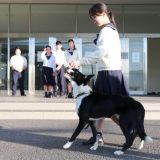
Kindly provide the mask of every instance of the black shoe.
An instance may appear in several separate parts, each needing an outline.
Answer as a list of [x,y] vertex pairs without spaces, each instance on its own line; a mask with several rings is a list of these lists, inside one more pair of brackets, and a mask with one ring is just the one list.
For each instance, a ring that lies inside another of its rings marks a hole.
[[91,137],[89,140],[82,143],[84,145],[90,145],[94,144],[96,140],[95,141],[94,137]]
[[[101,132],[97,132],[98,143],[102,145],[104,144],[104,139],[103,141],[102,133]],[[83,141],[83,145],[91,145],[95,143],[96,141],[92,136],[88,141],[84,142]]]
[[26,96],[26,94],[21,94],[21,96]]
[[48,95],[46,91],[44,97],[44,98],[48,98]]
[[57,97],[57,92],[55,92],[57,91],[53,92],[53,96],[56,97]]
[[60,92],[60,96],[64,96],[64,92]]
[[51,98],[52,94],[50,91],[47,96],[47,98]]
[[104,139],[103,141],[102,133],[101,132],[97,132],[98,143],[102,145],[104,144]]
[[15,96],[16,94],[17,93],[12,93],[12,96]]
[[73,97],[72,93],[68,93],[68,97],[67,95],[68,98],[73,98]]

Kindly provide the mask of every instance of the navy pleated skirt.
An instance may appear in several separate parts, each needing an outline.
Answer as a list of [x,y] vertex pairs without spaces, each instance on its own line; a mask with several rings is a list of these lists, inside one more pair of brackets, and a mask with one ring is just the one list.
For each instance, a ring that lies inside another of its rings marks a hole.
[[55,83],[55,77],[53,75],[53,69],[49,67],[43,67],[42,70],[42,77],[43,85],[51,85],[52,86],[53,85],[54,87]]
[[95,91],[99,93],[110,95],[122,95],[129,96],[129,92],[128,87],[127,87],[125,82],[124,77],[121,70],[108,70],[104,71],[99,71],[97,77],[94,88],[94,92]]

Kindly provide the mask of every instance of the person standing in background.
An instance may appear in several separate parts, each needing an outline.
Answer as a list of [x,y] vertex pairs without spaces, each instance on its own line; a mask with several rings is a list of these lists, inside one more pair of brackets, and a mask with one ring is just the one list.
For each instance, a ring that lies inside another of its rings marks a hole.
[[[79,59],[79,53],[75,46],[74,40],[73,39],[69,39],[68,42],[68,47],[69,47],[65,52],[66,60],[69,65],[70,66],[73,60],[74,61],[78,61]],[[66,97],[70,98],[73,98],[72,92],[72,88],[71,83],[67,80],[66,79],[67,85],[67,90],[68,96]]]
[[56,65],[55,58],[52,54],[51,50],[51,46],[47,45],[43,52],[41,54],[41,58],[43,62],[42,75],[43,84],[43,88],[45,93],[44,97],[46,98],[50,98],[52,95],[53,90],[55,83],[55,75]]
[[21,51],[20,47],[16,47],[15,51],[15,55],[11,57],[10,61],[10,65],[12,69],[12,96],[16,95],[17,83],[18,81],[19,83],[19,87],[21,96],[26,96],[25,92],[24,91],[24,83],[25,75],[25,71],[27,67],[27,61],[25,57],[21,55]]
[[66,61],[66,58],[63,50],[62,49],[62,45],[61,41],[57,41],[56,44],[56,51],[53,52],[54,57],[55,55],[56,65],[56,75],[55,80],[56,78],[56,84],[58,85],[58,89],[60,96],[63,96],[65,92],[65,79],[64,75],[65,71],[65,67],[69,66],[68,65]]

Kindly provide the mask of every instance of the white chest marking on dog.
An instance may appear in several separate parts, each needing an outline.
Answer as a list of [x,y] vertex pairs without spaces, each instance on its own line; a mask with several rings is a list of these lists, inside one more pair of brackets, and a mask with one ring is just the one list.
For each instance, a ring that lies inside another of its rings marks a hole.
[[[75,83],[77,82],[71,81],[71,84],[73,88],[73,97],[76,98],[76,108],[77,114],[79,109],[79,108],[81,104],[82,99],[87,96],[89,95],[92,90],[88,85],[84,85],[86,86],[82,85],[79,86]],[[84,93],[84,94],[78,97],[76,96],[82,93]]]
[[78,113],[79,108],[81,104],[82,99],[89,95],[90,94],[86,94],[82,95],[76,98],[76,112]]

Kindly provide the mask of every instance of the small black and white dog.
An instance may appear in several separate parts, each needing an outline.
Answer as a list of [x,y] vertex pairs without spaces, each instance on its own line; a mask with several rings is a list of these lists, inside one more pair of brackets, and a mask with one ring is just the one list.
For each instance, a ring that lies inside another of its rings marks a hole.
[[113,153],[116,155],[121,155],[129,148],[130,148],[133,143],[134,139],[138,136],[140,137],[141,141],[139,148],[140,149],[144,148],[143,147],[144,141],[152,142],[152,138],[146,135],[144,128],[144,120],[145,112],[144,108],[141,103],[137,101],[130,97],[121,96],[121,95],[114,96],[104,95],[97,93],[92,92],[92,90],[87,84],[89,81],[93,76],[94,75],[90,75],[86,76],[76,69],[74,69],[69,71],[69,73],[65,75],[67,79],[71,82],[73,89],[73,95],[75,99],[76,97],[76,107],[79,118],[79,123],[76,129],[70,139],[63,147],[64,149],[68,149],[79,134],[85,126],[87,124],[89,124],[91,128],[95,141],[94,145],[89,149],[94,150],[98,149],[98,138],[96,137],[97,133],[94,123],[97,120],[105,117],[109,118],[115,114],[119,114],[119,124],[122,131],[125,137],[126,141],[123,145],[122,149]]

